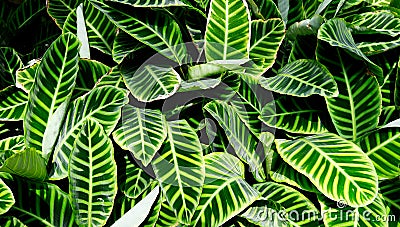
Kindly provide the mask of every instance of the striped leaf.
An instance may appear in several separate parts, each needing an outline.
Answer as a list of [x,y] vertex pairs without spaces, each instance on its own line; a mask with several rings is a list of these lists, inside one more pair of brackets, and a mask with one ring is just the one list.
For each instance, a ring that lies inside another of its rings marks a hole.
[[308,177],[315,186],[320,191],[327,197],[337,201],[343,200],[349,205],[355,207],[365,206],[371,203],[376,196],[378,190],[377,182],[378,178],[374,167],[371,161],[365,153],[357,146],[351,142],[345,140],[334,134],[321,134],[288,141],[276,140],[277,151],[285,161],[298,171]]
[[[380,192],[386,204],[386,206],[391,218],[389,224],[393,224],[400,221],[400,196],[399,198],[398,194],[400,191],[400,181],[397,179],[393,179],[395,180],[390,180],[384,181],[379,184]],[[392,226],[397,226],[395,225],[389,225]]]
[[[343,19],[335,18],[330,20],[329,20],[321,26],[318,32],[318,39],[328,42],[331,46],[343,48],[360,57],[367,62],[370,71],[375,75],[381,85],[383,82],[383,73],[382,69],[365,56],[360,49],[358,49],[352,36],[350,30],[346,25],[345,21]],[[330,70],[331,73],[335,71]]]
[[167,139],[160,153],[152,163],[156,177],[159,182],[169,204],[173,209],[176,216],[180,222],[189,224],[199,201],[204,180],[204,162],[202,154],[202,148],[199,139],[194,131],[185,120],[179,120],[168,122],[167,127],[168,130]]
[[58,27],[62,29],[67,18],[70,13],[78,7],[81,3],[85,2],[85,0],[48,0],[47,3],[47,11],[49,15],[53,18]]
[[233,148],[236,154],[240,159],[249,164],[251,173],[253,172],[261,167],[263,160],[265,156],[263,150],[258,147],[258,141],[256,137],[255,137],[241,120],[236,110],[231,106],[221,101],[214,101],[209,103],[203,107],[218,123],[222,128],[224,130],[225,134],[228,139],[230,144]]
[[390,127],[386,128],[382,128],[369,134],[365,137],[360,140],[360,146],[372,161],[374,165],[378,175],[380,179],[389,179],[394,178],[400,175],[400,152],[398,148],[400,144],[400,128],[393,128]]
[[127,12],[118,10],[103,3],[93,0],[91,0],[91,3],[108,17],[116,26],[136,39],[152,48],[161,54],[178,63],[182,63],[186,56],[186,49],[184,45],[178,45],[183,43],[182,35],[178,23],[164,14],[160,13],[154,13],[145,9],[127,11]]
[[0,215],[4,214],[5,213],[14,205],[15,201],[13,194],[10,188],[6,185],[2,179],[0,179]]
[[100,78],[99,80],[95,85],[95,87],[110,86],[117,87],[115,88],[127,89],[123,80],[122,75],[117,67],[114,67],[105,75]]
[[[112,54],[113,44],[116,34],[116,28],[114,24],[99,10],[92,5],[89,1],[85,1],[83,7],[83,11],[85,24],[87,32],[88,42],[89,40],[89,46],[97,49],[107,54]],[[77,14],[75,9],[69,13],[69,14],[63,25],[63,32],[70,32],[77,35]]]
[[131,71],[123,70],[122,73],[125,83],[133,96],[140,101],[145,102],[149,102],[161,99],[165,99],[173,95],[178,89],[181,82],[181,79],[179,75],[173,68],[169,67],[164,67],[148,64],[150,65],[145,64],[135,71]]
[[23,64],[18,54],[13,48],[7,47],[0,47],[0,88],[2,89],[11,85],[15,85],[15,75],[18,69],[22,68]]
[[324,214],[323,221],[326,226],[352,226],[359,227],[363,226],[380,227],[388,226],[388,214],[386,210],[385,203],[380,194],[373,200],[373,202],[366,206],[354,208],[345,204],[340,203],[330,200],[322,195],[319,195],[318,198],[321,206],[321,210]]
[[219,226],[226,222],[244,210],[259,197],[259,193],[244,180],[244,166],[239,159],[227,153],[219,152],[215,152],[205,156],[204,159],[206,166],[206,176],[199,204],[193,217],[192,222],[192,226]]
[[400,46],[400,39],[394,39],[396,40],[377,42],[361,42],[356,44],[359,49],[367,56],[369,56],[379,54],[396,48]]
[[272,102],[267,103],[263,108],[261,113],[260,118],[263,122],[269,126],[284,130],[288,132],[306,134],[313,134],[322,133],[327,131],[320,117],[320,111],[310,106],[306,101],[301,99],[297,99],[287,96],[283,96],[276,99]]
[[113,60],[119,64],[130,54],[147,46],[137,40],[133,37],[125,32],[121,30],[119,30],[114,41],[113,45],[112,54]]
[[204,47],[207,61],[219,60],[242,59],[249,59],[250,37],[249,33],[250,31],[250,16],[246,1],[241,0],[235,0],[231,1],[225,0],[211,0],[205,36],[205,40]]
[[381,113],[379,123],[378,125],[380,126],[387,125],[388,123],[393,121],[399,118],[400,117],[398,112],[396,108],[396,106],[384,106]]
[[31,179],[37,180],[41,181],[47,178],[46,162],[44,158],[41,156],[40,152],[35,150],[35,148],[29,148],[22,151],[18,151],[6,159],[5,160],[0,168],[0,172],[6,172],[14,174]]
[[379,85],[376,79],[368,73],[368,70],[362,62],[351,57],[342,50],[335,48],[327,49],[319,45],[317,51],[317,57],[319,61],[327,67],[330,72],[332,72],[339,89],[339,96],[335,98],[326,98],[329,113],[335,127],[338,132],[343,138],[350,139],[354,141],[358,140],[362,135],[369,131],[374,129],[378,124],[382,100],[382,96],[380,90]]
[[[244,218],[248,221],[256,226],[271,226],[278,227],[289,226],[287,222],[288,218],[286,214],[285,208],[280,205],[280,204],[275,202],[271,200],[266,200],[262,198],[256,201],[247,209],[243,213],[239,215]],[[250,225],[245,225],[248,226]]]
[[103,226],[106,222],[112,210],[117,190],[117,167],[114,158],[114,151],[111,140],[97,121],[88,119],[77,136],[74,147],[72,151],[69,166],[68,176],[69,182],[69,192],[72,202],[72,206],[77,215],[77,221],[78,225],[96,226]]
[[77,99],[72,103],[70,105],[67,111],[65,122],[61,129],[59,137],[54,150],[52,161],[54,165],[50,175],[52,179],[60,179],[67,176],[68,161],[72,150],[74,142],[83,124],[89,119],[93,119],[101,123],[105,131],[108,135],[113,131],[120,117],[120,110],[124,104],[128,103],[127,93],[123,90],[110,86],[105,86],[96,88],[84,96]]
[[9,137],[5,139],[1,140],[0,141],[0,151],[13,150],[22,150],[24,146],[24,138],[22,135],[18,135],[20,136]]
[[[288,4],[289,8],[287,14],[287,26],[289,26],[295,23],[312,17],[314,14],[318,6],[318,1],[306,1],[302,0],[296,1],[292,1],[288,0],[286,4]],[[283,7],[281,7],[283,1],[281,0],[279,1],[278,2],[278,6],[281,10]],[[281,11],[282,17],[283,17],[282,9]]]
[[254,0],[253,2],[251,1],[247,2],[252,10],[250,11],[253,15],[253,17],[264,20],[275,18],[281,18],[281,15],[277,6],[274,2],[273,0]]
[[25,116],[26,110],[27,110],[28,96],[25,92],[18,88],[14,86],[9,86],[0,92],[0,120],[23,120]]
[[152,186],[154,182],[152,178],[141,168],[134,164],[132,160],[127,156],[130,154],[125,154],[121,159],[118,163],[118,188],[123,192],[126,197],[136,199],[145,191]]
[[385,34],[394,37],[400,34],[400,18],[395,17],[392,13],[385,11],[376,11],[374,12],[370,12],[358,14],[354,14],[354,16],[350,17],[350,20],[346,20],[351,24],[352,32],[358,34]]
[[75,215],[72,209],[70,200],[67,193],[63,192],[58,186],[50,183],[40,183],[9,175],[6,176],[2,175],[2,179],[4,180],[14,193],[15,203],[10,212],[25,224],[29,226],[44,226],[48,227],[53,226],[68,227],[75,226]]
[[143,109],[128,105],[123,107],[122,112],[122,126],[113,132],[113,137],[116,143],[122,148],[131,151],[135,158],[139,160],[146,166],[151,162],[156,152],[160,149],[162,144],[167,136],[167,132],[163,115],[159,110]]
[[35,148],[38,150],[42,150],[42,139],[50,118],[60,105],[64,102],[69,100],[75,85],[75,80],[78,70],[78,52],[80,44],[76,36],[70,33],[67,33],[62,35],[54,41],[45,54],[37,70],[34,84],[29,94],[28,105],[24,121],[24,131],[26,146]]
[[331,73],[321,64],[313,60],[307,60],[297,60],[289,63],[279,70],[277,75],[269,78],[261,77],[260,79],[260,83],[264,88],[278,93],[302,97],[306,97],[315,94],[327,97],[334,97],[338,96],[338,87]]
[[111,0],[112,2],[116,2],[125,4],[130,5],[136,7],[162,7],[181,6],[185,6],[187,5],[183,2],[178,0],[150,0],[152,1],[146,0]]
[[34,23],[34,19],[38,16],[45,10],[46,6],[45,2],[38,0],[26,0],[19,4],[18,6],[7,18],[7,24],[11,31],[15,32],[15,31],[20,29],[32,23]]
[[175,215],[173,210],[168,203],[164,195],[162,195],[158,203],[160,204],[160,209],[156,221],[152,226],[151,223],[147,223],[143,226],[147,227],[151,227],[155,226],[159,227],[166,226],[179,226],[179,224],[178,220]]
[[28,227],[18,219],[16,217],[6,216],[4,217],[0,217],[0,225],[6,227]]
[[261,20],[255,20],[251,21],[251,33],[249,54],[250,58],[257,66],[266,71],[273,65],[277,57],[278,51],[281,44],[284,38],[285,34],[285,25],[281,19],[270,19],[265,21]]
[[32,62],[27,66],[18,70],[16,73],[16,85],[17,87],[23,89],[27,94],[30,91],[34,83],[35,77],[36,72],[40,64],[40,60],[35,60]]
[[[314,205],[308,198],[298,191],[290,187],[285,185],[272,182],[267,182],[254,185],[254,188],[258,190],[261,194],[263,200],[267,200],[275,202],[281,205],[285,210],[288,219],[284,220],[294,226],[316,226],[318,222],[317,221],[319,217],[319,211]],[[302,215],[295,215],[296,213]]]

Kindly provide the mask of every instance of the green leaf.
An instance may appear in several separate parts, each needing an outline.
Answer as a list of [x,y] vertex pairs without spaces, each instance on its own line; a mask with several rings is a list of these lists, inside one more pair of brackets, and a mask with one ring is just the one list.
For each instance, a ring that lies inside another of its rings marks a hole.
[[[365,56],[362,51],[358,49],[352,36],[350,30],[346,25],[345,21],[343,19],[335,18],[328,21],[321,26],[318,32],[318,39],[328,42],[331,46],[343,48],[360,57],[367,62],[369,69],[376,77],[380,84],[384,83],[383,82],[383,73],[382,69]],[[330,72],[334,72],[331,69]]]
[[295,226],[313,226],[317,225],[317,221],[319,217],[319,211],[314,205],[308,198],[298,191],[290,187],[285,185],[272,182],[267,182],[254,185],[254,188],[258,190],[261,194],[263,200],[273,201],[279,204],[284,208],[288,218],[287,222]]
[[18,219],[15,217],[5,216],[0,218],[0,225],[2,226],[9,227],[13,226],[11,227],[28,227]]
[[136,39],[152,48],[161,54],[178,63],[182,63],[186,56],[186,49],[184,45],[178,45],[183,43],[182,35],[178,23],[164,14],[160,13],[154,13],[145,9],[127,11],[127,12],[118,10],[98,1],[91,0],[92,5],[105,14],[116,26]]
[[350,206],[357,207],[368,205],[375,199],[378,191],[378,187],[377,183],[378,177],[371,161],[365,153],[356,145],[334,134],[322,134],[301,138],[291,141],[284,141],[276,140],[277,151],[285,161],[298,171],[308,177],[313,184],[327,197],[337,201],[341,200]]
[[187,5],[183,2],[178,0],[150,0],[152,1],[144,0],[111,0],[109,1],[121,3],[129,5],[136,7],[162,7],[181,6],[185,6]]
[[130,54],[147,46],[137,40],[133,37],[122,30],[119,30],[114,41],[113,45],[112,54],[113,60],[119,64]]
[[327,97],[335,97],[339,95],[337,85],[330,72],[321,64],[313,60],[307,60],[297,60],[289,63],[279,70],[277,75],[269,78],[261,77],[260,79],[260,83],[264,88],[278,93],[302,97],[306,97],[315,94]]
[[13,150],[22,150],[24,146],[24,138],[22,135],[18,135],[20,136],[9,137],[2,140],[0,140],[0,151]]
[[380,188],[380,193],[381,193],[386,205],[388,211],[390,211],[390,222],[395,222],[400,220],[399,211],[400,213],[400,197],[397,195],[400,191],[400,182],[397,177],[397,179],[385,181],[380,182],[379,186]]
[[19,69],[16,73],[16,85],[17,87],[23,89],[27,94],[30,91],[34,83],[35,77],[36,72],[40,64],[40,60],[33,60],[29,65],[23,68]]
[[371,76],[363,63],[351,57],[342,50],[335,48],[326,49],[319,44],[317,51],[317,57],[319,61],[327,67],[330,72],[332,72],[339,89],[339,96],[335,98],[326,98],[329,113],[334,125],[340,136],[344,138],[356,141],[363,135],[369,131],[375,129],[378,124],[382,100],[379,84],[375,77]]
[[19,4],[18,7],[8,16],[7,20],[7,24],[11,30],[12,31],[14,32],[32,23],[34,23],[34,19],[38,16],[45,10],[46,6],[45,2],[44,2],[40,0],[26,0]]
[[0,179],[0,215],[4,214],[5,213],[14,205],[15,201],[13,194],[10,188],[6,185],[2,179]]
[[178,121],[167,122],[167,126],[168,130],[167,139],[160,153],[152,163],[153,168],[156,176],[166,197],[168,202],[173,209],[176,216],[180,222],[189,224],[195,210],[199,201],[204,180],[204,162],[202,154],[202,148],[199,139],[194,131],[185,120],[176,120]]
[[12,121],[15,120],[22,120],[24,119],[27,108],[28,100],[28,96],[25,92],[18,88],[14,86],[9,86],[0,92],[0,120]]
[[24,124],[24,132],[26,144],[27,147],[33,147],[38,150],[42,150],[42,145],[43,135],[48,124],[49,118],[64,101],[69,100],[75,85],[75,80],[78,70],[78,53],[80,44],[76,36],[70,33],[62,34],[56,41],[55,40],[46,52],[39,65],[37,71],[34,84],[29,94],[28,107],[25,117]]
[[250,5],[251,12],[253,16],[259,19],[266,20],[274,18],[281,18],[281,16],[277,6],[274,2],[273,0],[256,0],[252,1],[248,1],[249,7]]
[[16,78],[16,74],[17,70],[23,67],[23,64],[18,54],[13,48],[7,47],[0,47],[0,88],[2,89],[9,86],[10,85],[15,85]]
[[47,3],[47,11],[48,13],[53,19],[59,28],[63,28],[64,24],[67,19],[68,15],[73,11],[79,6],[79,4],[83,3],[85,0],[48,0]]
[[271,200],[259,199],[253,203],[250,207],[243,212],[240,216],[246,219],[251,223],[257,226],[270,226],[279,227],[288,226],[287,217],[285,209],[278,203]]
[[382,128],[371,133],[366,136],[360,140],[360,146],[372,161],[374,165],[378,175],[380,179],[389,179],[394,178],[400,175],[400,171],[399,167],[400,163],[400,152],[398,148],[400,141],[400,128],[393,128],[389,127],[387,128]]
[[274,63],[277,57],[278,51],[281,44],[284,38],[285,34],[285,25],[281,19],[270,19],[265,21],[261,20],[255,20],[251,21],[251,33],[249,55],[251,60],[259,67],[264,71],[267,71]]
[[249,45],[250,17],[246,1],[240,0],[229,1],[227,0],[211,0],[205,36],[205,52],[207,61],[219,60],[242,59],[249,59]]
[[79,69],[76,80],[76,84],[74,90],[73,97],[79,97],[90,91],[96,84],[100,79],[102,77],[107,74],[110,70],[110,67],[109,67],[101,62],[94,60],[84,59],[80,59],[78,65],[79,65]]
[[[92,5],[89,1],[85,1],[83,5],[83,10],[84,18],[87,34],[88,39],[90,47],[95,48],[107,54],[112,54],[112,47],[116,34],[116,28],[114,24],[99,10]],[[77,12],[75,7],[70,13],[65,21],[63,25],[63,32],[69,32],[77,34]]]
[[115,88],[127,89],[124,82],[121,74],[117,67],[114,67],[105,75],[101,77],[97,83],[96,82],[95,87],[110,86],[117,87]]
[[52,161],[54,165],[50,175],[52,179],[60,179],[67,176],[68,161],[73,147],[74,142],[83,124],[90,118],[95,120],[101,123],[105,131],[108,135],[113,131],[120,117],[120,110],[122,106],[128,102],[127,93],[123,90],[110,86],[105,86],[96,88],[84,96],[77,99],[72,103],[70,105],[67,111],[65,122],[62,127],[59,137],[54,150]]
[[113,137],[116,143],[123,149],[131,151],[135,158],[141,161],[146,167],[153,158],[155,154],[160,148],[167,135],[167,132],[163,115],[159,110],[141,109],[128,105],[123,107],[122,112],[122,126],[113,132]]
[[244,180],[244,165],[235,157],[227,153],[219,152],[215,152],[205,156],[204,158],[206,169],[206,176],[199,204],[193,217],[192,222],[192,226],[219,226],[243,211],[259,197],[259,193]]
[[14,174],[31,179],[38,180],[43,180],[47,178],[46,162],[44,158],[41,156],[40,152],[35,150],[35,148],[29,148],[22,151],[16,153],[6,159],[3,164],[0,168],[0,172],[6,172]]
[[263,122],[269,126],[284,130],[288,132],[306,134],[315,134],[319,133],[328,132],[323,123],[320,116],[322,112],[310,106],[305,100],[301,99],[297,99],[287,96],[283,96],[276,99],[272,102],[267,103],[263,108],[261,113],[260,118]]
[[69,180],[69,192],[72,202],[72,206],[78,217],[76,221],[79,225],[98,226],[103,226],[106,222],[112,210],[117,190],[117,174],[116,163],[114,160],[114,151],[111,140],[104,131],[102,126],[96,120],[88,119],[77,136],[74,147],[71,154],[68,176]]
[[374,12],[370,12],[358,14],[355,14],[348,19],[349,23],[351,23],[352,32],[356,34],[384,34],[389,35],[393,37],[400,35],[400,18],[396,18],[392,13],[385,11],[376,11]]
[[10,211],[16,215],[23,223],[29,226],[44,226],[48,227],[55,226],[75,226],[75,215],[73,212],[68,194],[64,192],[56,185],[49,183],[40,183],[9,175],[4,178],[4,175],[2,175],[3,180],[11,189],[14,193],[15,203]]
[[396,48],[400,46],[400,39],[394,39],[396,40],[377,42],[361,42],[356,44],[359,49],[367,56],[369,56],[379,54]]

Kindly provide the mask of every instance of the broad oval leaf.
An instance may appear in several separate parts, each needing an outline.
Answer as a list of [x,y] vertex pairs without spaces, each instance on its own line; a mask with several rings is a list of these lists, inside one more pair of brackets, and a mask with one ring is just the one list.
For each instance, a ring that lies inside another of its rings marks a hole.
[[242,0],[235,0],[231,1],[225,0],[211,0],[205,36],[205,50],[206,58],[208,62],[215,60],[245,59],[249,58],[249,46],[250,17],[248,7],[246,2]]
[[205,156],[204,159],[206,166],[206,176],[199,204],[193,217],[192,222],[192,226],[219,226],[226,222],[233,217],[240,213],[256,200],[259,198],[259,192],[250,186],[244,179],[244,164],[234,156],[227,153],[219,152],[214,152]]
[[25,117],[24,124],[24,134],[27,147],[33,147],[42,151],[42,143],[43,135],[47,127],[51,127],[48,123],[50,117],[62,103],[70,99],[75,84],[75,80],[78,70],[78,53],[80,44],[76,36],[70,33],[65,33],[55,40],[46,52],[39,65],[37,71],[34,84],[29,94],[28,107]]
[[58,27],[62,29],[64,24],[67,19],[68,15],[79,6],[82,2],[83,4],[84,0],[48,0],[47,3],[47,11],[49,15],[53,18]]
[[321,64],[316,61],[303,59],[294,61],[287,64],[281,69],[279,70],[277,75],[269,78],[261,77],[260,79],[260,83],[264,88],[278,93],[302,97],[306,97],[315,94],[327,97],[335,97],[339,94],[337,85],[331,73]]
[[173,209],[177,218],[183,223],[189,224],[195,210],[198,205],[205,176],[204,163],[201,144],[195,132],[185,120],[179,120],[175,121],[167,122],[167,139],[159,155],[158,154],[152,164],[156,177],[159,182],[168,202]]
[[400,143],[400,128],[395,128],[390,127],[386,128],[382,128],[367,135],[360,140],[360,146],[372,161],[374,165],[378,175],[380,179],[391,179],[400,176],[400,152],[398,148]]
[[72,199],[72,206],[77,215],[77,222],[79,225],[98,226],[103,226],[106,222],[111,213],[117,190],[117,167],[114,158],[114,151],[111,140],[104,131],[102,126],[95,120],[89,119],[83,126],[77,137],[71,156],[69,164],[69,193]]
[[153,158],[156,152],[159,150],[167,135],[167,130],[165,124],[165,120],[162,114],[159,110],[143,109],[128,105],[123,107],[122,112],[122,126],[113,132],[113,137],[117,144],[122,148],[128,150],[133,154],[135,158],[141,161],[146,167]]
[[10,188],[6,185],[2,179],[0,179],[0,215],[4,214],[5,213],[14,205],[15,201],[13,194]]
[[332,72],[339,89],[339,96],[334,98],[326,98],[329,113],[334,125],[340,136],[344,138],[356,141],[362,136],[369,131],[375,129],[378,124],[379,120],[380,111],[382,103],[382,96],[378,82],[375,77],[371,76],[363,63],[353,58],[343,51],[337,48],[326,48],[322,45],[318,45],[317,52],[318,61],[325,65],[331,73]]
[[318,190],[322,192],[326,196],[336,201],[345,201],[349,206],[358,207],[368,205],[375,199],[378,191],[378,187],[377,182],[378,178],[374,167],[371,161],[359,147],[351,142],[345,140],[334,134],[322,134],[311,136],[289,141],[284,141],[276,140],[277,151],[285,161],[298,171],[308,177]]
[[28,104],[28,96],[25,92],[18,88],[14,86],[9,86],[0,92],[0,120],[5,120],[9,121],[16,120],[22,120],[24,119]]
[[103,127],[107,134],[111,133],[115,127],[120,117],[120,110],[124,104],[128,102],[127,94],[126,91],[110,86],[104,86],[95,88],[85,95],[75,100],[69,107],[67,111],[65,122],[61,128],[60,135],[56,144],[53,155],[53,163],[54,165],[50,175],[52,179],[60,179],[66,177],[69,159],[76,138],[81,128],[86,121],[91,118],[99,122]]
[[165,99],[173,95],[178,89],[181,83],[181,79],[178,73],[171,67],[162,67],[150,64],[148,65],[145,64],[135,71],[131,71],[127,72],[126,70],[122,71],[122,75],[124,79],[126,85],[130,91],[132,95],[140,101],[145,102],[149,102],[162,99]]

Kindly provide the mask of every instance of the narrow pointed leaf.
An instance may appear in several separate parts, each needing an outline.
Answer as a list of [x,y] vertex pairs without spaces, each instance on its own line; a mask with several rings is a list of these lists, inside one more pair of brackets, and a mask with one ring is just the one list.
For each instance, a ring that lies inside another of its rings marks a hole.
[[102,126],[95,120],[89,119],[84,125],[78,135],[73,149],[71,155],[69,166],[69,192],[72,202],[72,206],[77,215],[77,222],[79,225],[98,226],[103,226],[106,222],[111,213],[117,190],[117,168],[114,158],[114,151],[111,140],[104,131]]
[[240,0],[231,1],[225,0],[211,0],[205,36],[205,52],[207,61],[237,59],[245,59],[249,58],[250,36],[249,38],[250,24],[250,16],[246,1]]
[[121,148],[131,151],[134,156],[143,163],[143,165],[147,166],[153,158],[155,154],[160,148],[167,135],[164,117],[163,117],[161,112],[157,110],[143,109],[138,108],[128,105],[123,108],[122,113],[122,125],[117,130],[113,132],[113,137],[117,144],[121,146]]
[[13,194],[10,188],[6,185],[2,179],[0,179],[0,214],[4,214],[5,213],[14,205],[15,201]]
[[204,162],[202,154],[202,148],[199,139],[194,131],[185,120],[179,120],[168,122],[167,126],[168,130],[167,139],[160,153],[152,163],[154,171],[168,202],[173,209],[177,218],[183,223],[189,224],[200,199],[201,191],[204,181]]
[[284,94],[295,96],[304,97],[316,94],[327,97],[334,97],[338,95],[338,90],[337,85],[330,72],[321,64],[312,60],[297,60],[289,63],[279,70],[277,75],[273,77],[267,78],[264,77],[260,78],[260,83],[265,89]]
[[29,94],[28,107],[25,117],[24,124],[24,133],[27,147],[33,147],[39,150],[42,150],[42,143],[43,135],[48,124],[49,118],[64,101],[69,100],[75,85],[75,80],[78,70],[78,53],[80,44],[76,36],[70,33],[62,34],[56,41],[55,40],[46,52],[39,66],[38,67],[35,82]]
[[239,159],[227,153],[215,152],[205,156],[206,172],[205,184],[204,185],[199,204],[192,220],[192,226],[219,226],[226,222],[233,217],[240,213],[259,197],[259,192],[250,186],[244,179],[244,166]]
[[377,182],[378,178],[374,166],[366,154],[356,145],[334,134],[322,134],[311,136],[298,139],[291,141],[282,141],[276,140],[277,151],[285,161],[298,171],[308,177],[315,186],[327,197],[337,201],[341,200],[350,206],[357,207],[368,205],[373,201],[377,194],[378,190]]
[[18,88],[14,86],[10,86],[1,91],[0,92],[0,120],[6,120],[10,121],[15,120],[22,120],[24,119],[27,108],[28,100],[28,96],[25,92]]

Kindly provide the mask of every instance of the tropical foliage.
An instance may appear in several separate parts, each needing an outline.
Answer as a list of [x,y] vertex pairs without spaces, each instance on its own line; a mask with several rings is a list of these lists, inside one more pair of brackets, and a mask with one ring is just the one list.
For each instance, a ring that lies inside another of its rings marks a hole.
[[100,0],[8,0],[0,3],[0,226],[299,226],[400,226],[400,4],[397,0]]

